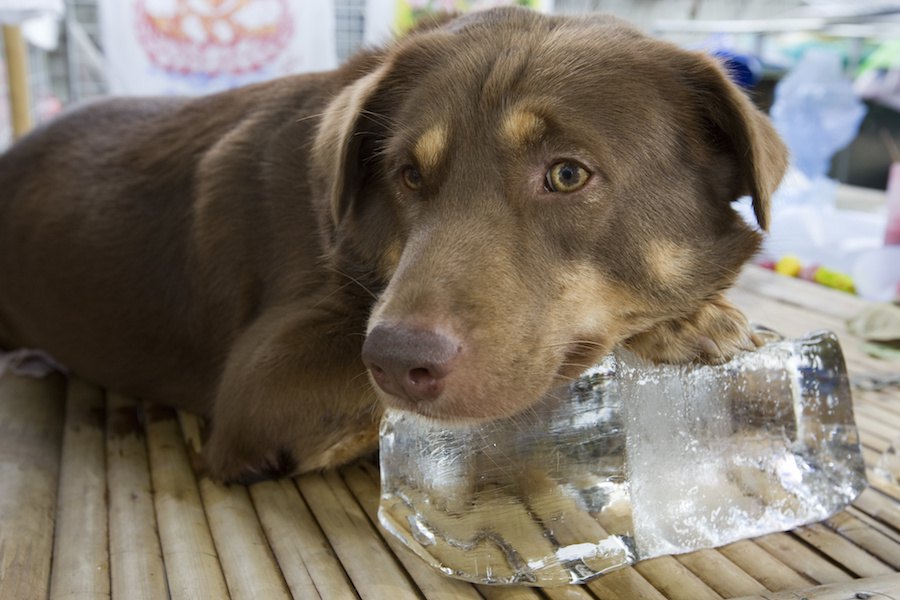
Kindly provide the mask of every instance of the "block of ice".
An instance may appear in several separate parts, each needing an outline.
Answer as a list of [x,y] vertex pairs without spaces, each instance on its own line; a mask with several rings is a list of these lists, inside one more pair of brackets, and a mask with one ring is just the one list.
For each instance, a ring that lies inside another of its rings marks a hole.
[[739,539],[782,530],[823,519],[850,503],[866,485],[844,362],[835,335],[826,332],[788,341],[768,333],[766,346],[722,365],[678,367],[646,365],[625,351],[611,355],[568,388],[557,390],[531,409],[510,418],[472,425],[451,424],[391,410],[381,425],[382,498],[378,516],[383,526],[428,562],[449,575],[476,582],[545,585],[579,582],[645,558],[717,546]]

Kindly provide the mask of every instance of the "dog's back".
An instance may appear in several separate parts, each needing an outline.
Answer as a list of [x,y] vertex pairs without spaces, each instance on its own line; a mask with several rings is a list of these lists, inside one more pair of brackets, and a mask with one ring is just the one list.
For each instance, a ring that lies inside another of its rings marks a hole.
[[[283,80],[195,100],[164,98],[104,100],[74,110],[27,136],[0,158],[0,347],[35,346],[50,348],[57,359],[78,374],[123,391],[204,411],[231,337],[259,309],[268,263],[296,259],[310,263],[318,253],[314,243],[316,228],[303,168],[289,169],[270,161],[305,163],[315,122],[303,119],[323,107],[327,84],[315,76]],[[278,236],[269,220],[293,217],[296,256],[271,256],[271,242]],[[264,169],[297,174],[293,180],[271,180]],[[290,194],[292,202],[272,205],[279,194]],[[292,214],[273,214],[267,209],[286,210]]]

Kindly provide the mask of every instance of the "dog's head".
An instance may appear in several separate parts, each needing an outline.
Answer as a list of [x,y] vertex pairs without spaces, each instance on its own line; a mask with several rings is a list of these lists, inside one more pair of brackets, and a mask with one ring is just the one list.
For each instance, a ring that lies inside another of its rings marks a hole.
[[609,17],[551,17],[513,8],[473,14],[405,37],[385,53],[378,65],[339,93],[324,115],[315,144],[319,175],[330,191],[335,251],[349,269],[361,265],[383,285],[370,317],[364,359],[386,403],[445,418],[481,418],[513,413],[533,403],[554,385],[578,374],[619,343],[661,322],[690,315],[732,283],[739,269],[757,250],[761,235],[742,221],[731,203],[748,194],[761,229],[767,228],[770,195],[785,171],[785,150],[770,125],[710,58],[648,37]]

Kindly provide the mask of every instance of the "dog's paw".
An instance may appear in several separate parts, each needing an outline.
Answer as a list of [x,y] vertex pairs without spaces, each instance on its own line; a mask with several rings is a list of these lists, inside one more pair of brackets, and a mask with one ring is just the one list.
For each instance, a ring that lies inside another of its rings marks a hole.
[[239,446],[226,445],[218,442],[214,433],[204,448],[203,455],[206,470],[213,478],[229,484],[251,485],[266,480],[293,475],[297,472],[298,464],[291,451],[285,448],[259,448],[238,450]]
[[706,304],[690,317],[662,322],[653,328],[627,340],[624,346],[649,361],[678,364],[697,360],[709,363],[718,363],[726,361],[742,351],[752,351],[761,344],[759,338],[753,333],[747,320],[743,313],[722,297]]

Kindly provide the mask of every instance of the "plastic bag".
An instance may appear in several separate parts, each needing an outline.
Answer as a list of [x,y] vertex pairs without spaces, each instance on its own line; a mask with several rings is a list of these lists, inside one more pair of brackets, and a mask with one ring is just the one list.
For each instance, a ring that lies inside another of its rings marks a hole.
[[822,49],[811,49],[788,75],[779,82],[775,91],[775,101],[771,110],[772,121],[789,147],[792,165],[812,181],[827,174],[832,155],[852,141],[867,110],[865,106],[855,95],[852,83],[843,75],[841,58],[838,54]]

